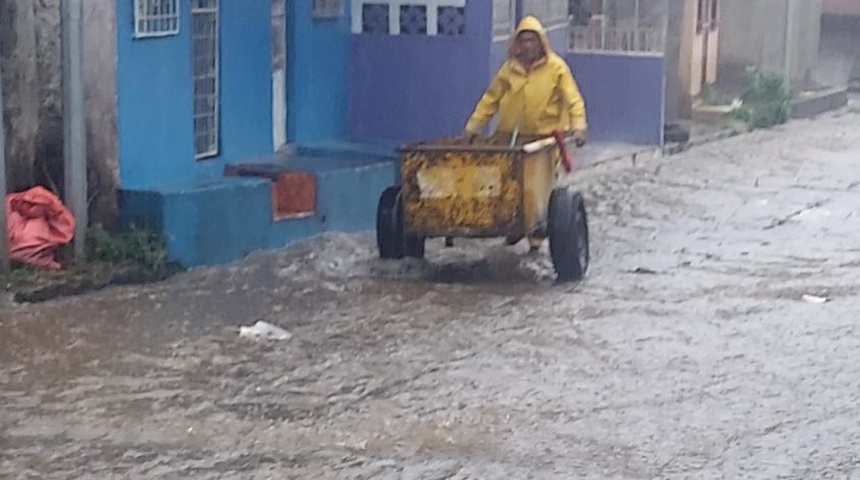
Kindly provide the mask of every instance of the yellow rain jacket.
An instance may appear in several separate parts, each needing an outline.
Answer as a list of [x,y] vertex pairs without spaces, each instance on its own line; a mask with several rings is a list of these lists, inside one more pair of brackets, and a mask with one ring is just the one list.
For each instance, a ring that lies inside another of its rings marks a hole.
[[549,135],[555,130],[567,131],[587,128],[585,105],[578,87],[566,62],[552,50],[544,28],[536,17],[526,16],[520,23],[515,33],[532,30],[540,36],[545,55],[528,69],[516,59],[516,36],[512,39],[508,59],[502,66],[479,102],[466,127],[467,132],[477,134],[488,124],[495,114],[499,114],[498,133],[513,133],[519,123],[519,135]]

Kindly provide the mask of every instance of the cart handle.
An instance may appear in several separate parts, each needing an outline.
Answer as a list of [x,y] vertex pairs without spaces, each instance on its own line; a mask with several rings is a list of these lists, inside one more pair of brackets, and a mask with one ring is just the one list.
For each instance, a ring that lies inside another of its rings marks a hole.
[[552,136],[526,144],[522,148],[525,153],[534,153],[555,144],[558,146],[563,166],[566,172],[569,173],[573,171],[574,167],[574,163],[572,158],[567,150],[565,133],[557,130],[553,132]]
[[557,139],[553,136],[551,136],[525,144],[522,148],[524,152],[529,154],[537,152],[552,145],[557,143]]

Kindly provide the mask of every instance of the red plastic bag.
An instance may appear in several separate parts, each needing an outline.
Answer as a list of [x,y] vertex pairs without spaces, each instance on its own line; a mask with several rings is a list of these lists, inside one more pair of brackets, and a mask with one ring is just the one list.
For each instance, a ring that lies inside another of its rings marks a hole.
[[6,199],[7,219],[7,233],[10,256],[11,260],[46,269],[60,269],[60,264],[56,262],[54,256],[56,248],[70,242],[74,236],[75,218],[55,194],[39,185],[23,192],[8,195]]

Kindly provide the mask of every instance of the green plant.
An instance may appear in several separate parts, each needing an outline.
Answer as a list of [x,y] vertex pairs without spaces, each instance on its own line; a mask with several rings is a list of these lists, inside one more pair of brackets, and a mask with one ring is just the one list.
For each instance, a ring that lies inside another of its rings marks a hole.
[[160,236],[147,229],[132,227],[130,231],[120,234],[113,234],[105,230],[100,225],[89,229],[87,243],[88,260],[93,261],[99,261],[117,265],[133,265],[154,272],[161,271],[166,265],[167,254],[164,239]]
[[734,112],[734,117],[748,125],[750,129],[766,128],[788,122],[791,112],[791,93],[782,75],[766,72],[762,72],[754,68],[747,69],[749,83],[748,88],[741,98],[743,105]]

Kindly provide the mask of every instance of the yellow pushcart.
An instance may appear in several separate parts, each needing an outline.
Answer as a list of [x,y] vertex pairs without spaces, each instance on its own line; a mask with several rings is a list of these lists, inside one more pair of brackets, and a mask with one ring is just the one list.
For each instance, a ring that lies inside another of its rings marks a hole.
[[578,281],[585,275],[590,258],[587,216],[582,194],[557,185],[558,168],[564,156],[565,139],[558,137],[535,138],[516,145],[488,141],[478,144],[464,144],[451,140],[413,144],[401,148],[401,185],[387,188],[380,197],[377,213],[377,242],[380,258],[397,259],[407,257],[424,258],[425,240],[432,237],[458,238],[479,238],[502,237],[515,240],[525,237],[549,239],[550,254],[559,281]]

